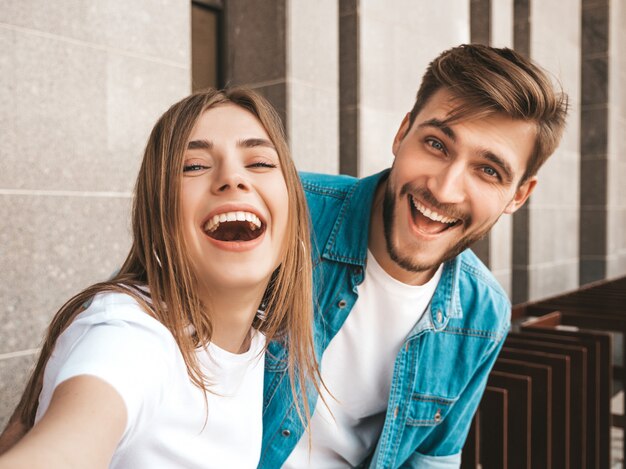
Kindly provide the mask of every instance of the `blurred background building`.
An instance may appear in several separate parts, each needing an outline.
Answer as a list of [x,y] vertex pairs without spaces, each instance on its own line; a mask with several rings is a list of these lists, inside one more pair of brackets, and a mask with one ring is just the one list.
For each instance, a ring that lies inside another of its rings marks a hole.
[[409,111],[427,63],[445,49],[468,41],[511,47],[535,59],[561,82],[572,104],[568,127],[560,148],[540,172],[540,184],[523,210],[500,220],[489,237],[474,247],[517,304],[579,288],[583,284],[626,274],[626,31],[626,1],[622,0],[314,0],[140,0],[129,2],[118,0],[2,0],[0,10],[0,428],[6,423],[36,356],[47,322],[64,301],[83,287],[108,277],[122,262],[129,245],[129,211],[134,180],[149,131],[161,112],[191,91],[208,86],[249,85],[270,99],[283,117],[296,165],[302,170],[367,176],[392,164],[391,141],[405,113]]

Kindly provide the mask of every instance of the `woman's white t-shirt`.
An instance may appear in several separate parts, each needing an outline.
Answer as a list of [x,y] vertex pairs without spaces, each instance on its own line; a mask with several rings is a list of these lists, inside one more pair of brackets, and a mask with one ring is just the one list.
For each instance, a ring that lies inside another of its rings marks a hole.
[[145,313],[131,296],[119,293],[104,293],[96,296],[90,306],[75,319],[59,338],[45,370],[43,388],[40,395],[36,421],[40,420],[48,407],[55,388],[66,379],[81,375],[93,375],[110,384],[121,396],[127,408],[127,425],[112,460],[110,468],[256,468],[260,456],[262,436],[262,415],[265,336],[253,330],[250,349],[242,354],[232,354],[212,344],[195,350],[203,371],[211,381],[210,392],[206,394],[191,382],[181,353],[170,331],[157,320]]

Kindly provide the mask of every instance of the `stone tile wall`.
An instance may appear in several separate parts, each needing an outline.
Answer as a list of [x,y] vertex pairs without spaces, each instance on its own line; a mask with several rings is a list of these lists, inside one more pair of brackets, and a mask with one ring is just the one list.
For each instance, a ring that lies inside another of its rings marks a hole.
[[188,94],[190,77],[189,4],[174,0],[125,2],[117,0],[57,2],[7,0],[0,4],[0,189],[0,427],[3,427],[16,403],[34,361],[46,327],[55,311],[73,294],[92,283],[107,278],[123,260],[129,246],[129,212],[132,189],[147,136],[157,117],[175,101]]

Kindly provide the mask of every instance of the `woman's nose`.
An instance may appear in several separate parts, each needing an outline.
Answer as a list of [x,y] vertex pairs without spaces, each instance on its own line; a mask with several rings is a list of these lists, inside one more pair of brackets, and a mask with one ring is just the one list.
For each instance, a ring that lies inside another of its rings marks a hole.
[[249,190],[249,185],[240,168],[236,168],[235,165],[229,164],[222,164],[215,174],[215,178],[212,186],[213,192],[224,192],[232,190],[241,190],[245,191]]

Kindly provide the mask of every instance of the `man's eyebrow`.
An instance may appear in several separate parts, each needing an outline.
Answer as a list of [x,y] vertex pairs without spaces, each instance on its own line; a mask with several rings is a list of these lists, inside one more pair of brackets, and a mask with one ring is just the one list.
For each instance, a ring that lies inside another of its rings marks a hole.
[[261,138],[249,138],[247,139],[241,139],[237,141],[237,146],[245,148],[252,148],[260,146],[275,149],[274,144],[269,140]]
[[210,150],[213,148],[213,144],[211,141],[207,140],[193,140],[188,143],[188,145],[187,149],[189,150],[202,149],[206,150]]
[[500,169],[504,174],[503,178],[505,182],[510,183],[513,179],[513,171],[509,164],[502,158],[492,152],[488,150],[481,151],[481,156],[500,168]]
[[424,127],[434,127],[440,130],[454,142],[456,142],[456,137],[453,130],[447,125],[442,121],[436,118],[432,118],[418,125],[420,128]]

